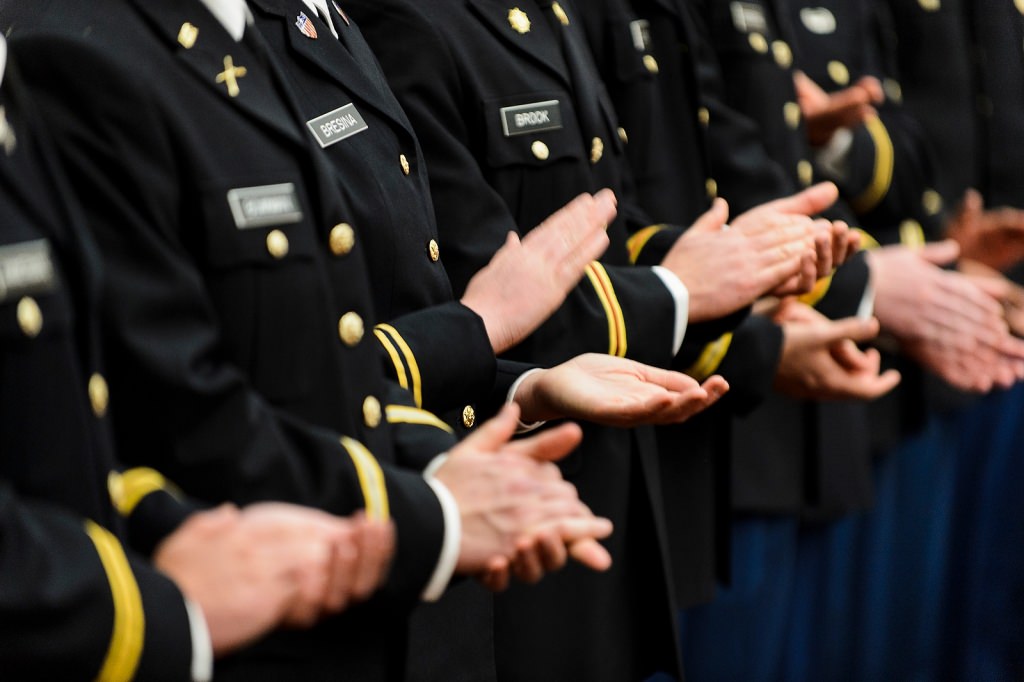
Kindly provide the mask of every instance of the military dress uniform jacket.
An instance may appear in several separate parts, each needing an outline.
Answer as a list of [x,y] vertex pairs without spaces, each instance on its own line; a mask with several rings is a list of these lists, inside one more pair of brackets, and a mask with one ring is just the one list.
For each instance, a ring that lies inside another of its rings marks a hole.
[[[630,177],[623,158],[624,144],[608,97],[596,76],[571,5],[508,4],[494,0],[448,0],[440,2],[347,2],[345,7],[373,48],[423,147],[447,267],[457,293],[503,243],[508,231],[528,229],[581,192],[610,187],[619,195],[619,216],[609,229],[612,245],[554,316],[509,356],[551,365],[585,351],[606,352],[666,367],[671,362],[674,303],[660,279],[648,269],[630,267],[626,237],[651,223],[630,201]],[[673,649],[662,543],[646,534],[663,532],[659,499],[658,465],[652,441],[639,450],[635,439],[651,439],[650,430],[619,430],[587,426],[582,449],[562,463],[563,473],[577,486],[584,501],[616,523],[617,532],[610,545],[617,566],[611,575],[597,576],[574,571],[546,579],[541,585],[501,596],[494,602],[495,642],[475,642],[480,626],[445,635],[436,623],[423,629],[446,644],[433,677],[460,679],[518,679],[541,672],[542,678],[626,679],[641,675],[657,656],[641,650],[668,652]],[[591,656],[593,641],[622,642],[604,661]],[[475,672],[444,665],[485,659],[493,653],[495,665],[482,661]],[[473,621],[464,615],[447,614],[448,623]]]
[[122,544],[129,532],[147,550],[174,528],[193,508],[176,503],[165,491],[162,477],[150,470],[118,471],[114,460],[100,350],[97,310],[101,286],[97,252],[83,231],[80,212],[73,207],[67,185],[54,164],[52,152],[38,136],[38,123],[12,65],[8,63],[0,96],[3,125],[0,158],[0,370],[0,554],[0,667],[6,679],[126,679],[190,680],[191,640],[183,599],[174,584]]
[[278,499],[314,505],[344,514],[364,507],[370,515],[395,518],[399,546],[383,596],[308,633],[284,633],[222,667],[217,675],[277,679],[287,669],[314,678],[340,669],[360,679],[377,679],[400,670],[405,607],[424,587],[436,564],[444,529],[437,498],[418,474],[395,466],[392,431],[383,419],[390,392],[381,375],[376,346],[366,333],[374,318],[360,239],[346,255],[330,251],[330,233],[348,214],[328,170],[322,167],[285,95],[287,87],[254,30],[244,42],[234,42],[202,4],[181,0],[152,3],[109,0],[86,5],[66,2],[30,3],[33,16],[14,26],[13,41],[24,51],[46,123],[62,140],[60,149],[107,263],[109,279],[104,309],[105,332],[112,350],[111,383],[120,413],[114,426],[119,447],[136,459],[157,464],[188,492],[209,500]]
[[[390,90],[376,60],[353,22],[335,6],[330,17],[338,37],[299,0],[258,0],[251,4],[257,24],[274,53],[280,56],[304,123],[304,131],[328,159],[348,208],[347,224],[336,231],[332,249],[351,249],[349,236],[358,233],[367,259],[376,312],[386,323],[375,326],[374,335],[383,348],[386,371],[413,394],[417,405],[439,413],[458,407],[459,423],[476,421],[473,402],[491,390],[495,377],[495,358],[483,324],[474,312],[456,302],[445,271],[422,152],[409,122]],[[304,32],[297,25],[299,15],[309,18],[320,31]]]

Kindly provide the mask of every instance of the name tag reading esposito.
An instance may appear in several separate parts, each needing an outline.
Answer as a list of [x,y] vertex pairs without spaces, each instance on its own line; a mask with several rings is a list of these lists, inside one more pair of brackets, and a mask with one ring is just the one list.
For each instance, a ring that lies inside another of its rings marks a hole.
[[368,129],[368,125],[353,104],[349,104],[310,120],[306,124],[321,147],[325,148],[338,142]]
[[294,183],[277,184],[231,189],[226,195],[237,229],[247,229],[301,222],[302,213]]
[[502,126],[505,137],[559,129],[563,128],[559,100],[554,100],[546,101],[500,108]]

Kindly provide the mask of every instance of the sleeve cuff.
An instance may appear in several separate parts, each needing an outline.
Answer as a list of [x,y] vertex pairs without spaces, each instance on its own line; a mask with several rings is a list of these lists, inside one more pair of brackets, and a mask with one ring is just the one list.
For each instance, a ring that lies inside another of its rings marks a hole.
[[[542,367],[524,371],[514,382],[509,389],[506,398],[506,403],[513,403],[517,390],[525,379],[532,374],[543,371]],[[528,433],[544,425],[546,421],[539,421],[527,424],[519,419],[516,434]]]
[[445,591],[454,573],[457,564],[461,539],[461,520],[457,503],[448,489],[438,480],[433,475],[447,459],[447,455],[438,455],[424,471],[424,479],[434,492],[440,504],[444,521],[444,537],[439,558],[431,577],[421,595],[421,600],[428,602],[437,601]]
[[676,355],[682,345],[687,328],[689,296],[688,290],[681,280],[669,270],[660,266],[651,266],[651,270],[659,277],[669,291],[675,303],[676,312],[673,338],[672,355]]
[[190,628],[192,647],[192,653],[191,674],[193,682],[211,682],[213,674],[213,658],[212,641],[204,615],[200,606],[196,603],[186,598],[184,602]]

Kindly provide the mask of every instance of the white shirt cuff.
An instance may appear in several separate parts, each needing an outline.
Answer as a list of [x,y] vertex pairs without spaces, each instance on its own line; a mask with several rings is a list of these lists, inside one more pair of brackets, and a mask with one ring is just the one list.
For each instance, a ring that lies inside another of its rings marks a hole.
[[865,288],[857,312],[858,319],[867,319],[873,316],[873,312],[875,300],[875,290],[870,274],[868,282]]
[[847,128],[840,128],[835,131],[827,144],[815,151],[815,158],[824,174],[831,179],[841,183],[849,177],[849,157],[852,147],[854,137],[852,131]]
[[683,282],[671,271],[661,266],[652,266],[651,270],[662,280],[674,300],[676,311],[672,351],[672,355],[678,353],[683,341],[687,327],[689,296],[688,290]]
[[[517,390],[525,379],[532,374],[544,371],[542,368],[534,368],[522,373],[511,386],[507,394],[506,403],[513,403]],[[522,434],[532,431],[544,425],[547,421],[539,421],[527,424],[519,419],[516,434]]]
[[197,603],[185,598],[184,603],[189,623],[192,643],[192,655],[191,674],[193,682],[211,682],[213,674],[213,658],[212,641],[205,618],[201,608]]
[[434,492],[441,506],[444,523],[444,536],[441,551],[433,573],[425,589],[421,594],[421,601],[435,602],[442,596],[454,573],[458,560],[461,542],[461,519],[457,502],[445,485],[432,476],[446,460],[448,455],[438,455],[424,471],[424,479]]

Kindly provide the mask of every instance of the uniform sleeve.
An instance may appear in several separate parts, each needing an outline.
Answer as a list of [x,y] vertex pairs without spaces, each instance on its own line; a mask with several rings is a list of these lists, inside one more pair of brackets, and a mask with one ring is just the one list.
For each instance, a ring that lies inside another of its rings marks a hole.
[[[428,164],[431,192],[446,250],[445,264],[457,295],[463,291],[470,278],[489,261],[511,231],[521,232],[534,226],[518,224],[486,172],[486,164],[477,155],[483,145],[465,118],[481,106],[468,93],[471,77],[455,57],[445,38],[418,9],[405,3],[355,1],[347,6],[379,59],[393,89],[415,129]],[[509,357],[553,364],[583,352],[609,353],[665,367],[671,355],[675,303],[669,291],[649,269],[593,264],[558,312],[525,343],[513,350]]]
[[373,333],[383,351],[385,372],[412,395],[416,407],[428,409],[433,412],[444,412],[455,407],[468,398],[474,399],[487,393],[494,381],[495,357],[482,320],[474,311],[459,303],[453,302],[410,313],[376,326]]
[[[55,139],[61,140],[58,150],[105,260],[108,295],[104,312],[104,329],[111,362],[111,404],[121,457],[133,465],[153,465],[199,500],[245,503],[270,499],[315,506],[343,516],[363,508],[370,516],[395,519],[399,538],[396,558],[386,592],[405,597],[418,594],[434,569],[445,529],[438,499],[418,473],[389,464],[358,439],[314,425],[275,405],[254,389],[246,373],[231,361],[220,340],[222,317],[184,243],[192,237],[188,225],[169,224],[168,216],[186,216],[198,207],[174,206],[180,158],[164,135],[163,115],[118,68],[89,50],[62,41],[25,38],[15,42],[27,78],[36,84],[37,109]],[[111,86],[102,97],[74,75],[85,69]]]
[[135,679],[190,680],[191,638],[183,597],[171,581],[126,551],[111,532],[88,520],[76,518],[52,506],[17,497],[6,483],[0,483],[0,573],[5,577],[0,586],[0,667],[11,679],[52,679],[91,678],[114,681]]

